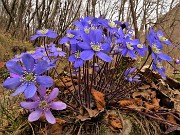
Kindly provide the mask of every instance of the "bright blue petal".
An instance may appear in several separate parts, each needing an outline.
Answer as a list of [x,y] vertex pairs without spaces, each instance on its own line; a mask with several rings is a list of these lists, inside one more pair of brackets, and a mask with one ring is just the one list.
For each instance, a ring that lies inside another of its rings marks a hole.
[[59,43],[62,44],[63,44],[67,42],[68,42],[69,38],[67,37],[65,37],[61,39]]
[[98,29],[99,30],[95,30],[95,42],[99,42],[99,44],[102,40],[102,30]]
[[34,83],[32,83],[28,84],[28,85],[24,91],[24,94],[25,98],[30,98],[34,96],[36,92],[37,88]]
[[80,58],[84,60],[88,60],[92,59],[93,55],[94,55],[94,51],[90,50],[86,50],[80,53]]
[[74,64],[74,68],[77,68],[83,66],[84,62],[82,59],[77,59]]
[[87,50],[91,49],[91,48],[90,44],[88,44],[84,42],[79,42],[81,43],[77,43],[79,44],[77,45],[83,49],[89,49]]
[[46,35],[50,38],[55,38],[59,35],[57,34],[51,30],[49,29]]
[[47,76],[37,76],[36,79],[37,83],[41,85],[42,86],[47,87],[51,87],[53,84],[53,79],[51,77]]
[[128,49],[126,48],[125,47],[122,51],[122,55],[125,56],[127,55]]
[[8,78],[8,80],[7,78],[3,84],[3,87],[9,89],[15,89],[21,85],[20,78]]
[[18,87],[12,95],[11,93],[11,96],[15,96],[21,93],[23,93],[27,86],[27,83],[25,83],[25,84]]
[[96,52],[96,55],[101,59],[106,62],[109,62],[113,59],[111,57],[106,54],[102,52]]
[[40,36],[38,35],[35,35],[31,36],[30,40],[34,40]]
[[162,54],[158,54],[158,57],[163,60],[170,61],[172,61],[172,58],[166,54],[160,53]]
[[129,56],[133,59],[137,57],[134,51],[128,51]]
[[38,61],[37,65],[35,67],[34,73],[38,75],[42,74],[43,73],[47,70],[48,66],[48,62],[44,60],[40,61]]
[[105,52],[109,52],[110,50],[111,49],[109,44],[107,43],[105,43],[101,45],[101,47],[103,50],[101,51]]
[[23,73],[23,68],[17,63],[19,62],[12,61],[8,61],[6,64],[7,69],[12,73],[16,74],[17,75],[22,75]]
[[33,57],[29,54],[25,54],[22,56],[22,60],[27,72],[32,72],[32,71],[34,68],[34,63],[35,61]]
[[74,62],[76,59],[75,55],[73,54],[67,59],[71,62]]

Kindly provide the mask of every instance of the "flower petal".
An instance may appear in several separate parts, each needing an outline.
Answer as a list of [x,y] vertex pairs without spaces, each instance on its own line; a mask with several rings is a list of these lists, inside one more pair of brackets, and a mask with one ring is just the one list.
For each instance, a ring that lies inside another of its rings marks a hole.
[[38,93],[43,97],[47,96],[46,95],[46,88],[42,86],[39,86],[38,89]]
[[107,43],[105,43],[101,45],[101,47],[103,50],[103,52],[109,52],[110,50],[111,49],[109,44]]
[[40,117],[43,111],[40,109],[37,110],[32,112],[31,112],[28,118],[28,121],[32,122],[38,120]]
[[74,64],[74,67],[77,68],[83,66],[84,62],[82,59],[77,59]]
[[106,54],[102,52],[96,52],[96,55],[101,59],[106,62],[109,62],[113,59],[111,57]]
[[86,50],[80,53],[80,55],[81,59],[85,60],[89,60],[92,59],[93,55],[94,55],[94,51],[90,50]]
[[21,102],[20,105],[22,108],[29,109],[29,110],[35,108],[37,108],[39,104],[37,103],[39,102]]
[[6,64],[7,69],[12,73],[16,74],[17,75],[22,75],[23,73],[23,68],[17,63],[19,62],[12,61],[8,61]]
[[31,36],[30,40],[34,40],[40,36],[38,35],[35,35]]
[[75,55],[73,54],[67,59],[71,62],[74,62],[76,59]]
[[66,43],[69,39],[68,37],[65,37],[61,39],[59,43],[62,44]]
[[46,102],[49,102],[56,98],[58,96],[59,90],[58,88],[54,88],[49,95],[46,100],[48,101]]
[[18,87],[12,95],[11,93],[11,96],[15,96],[23,92],[24,92],[25,88],[26,90],[27,84],[26,82],[25,84]]
[[7,78],[3,84],[3,87],[9,89],[15,89],[21,85],[20,78],[8,78],[8,80]]
[[78,43],[78,46],[82,48],[83,49],[87,49],[85,50],[89,49],[87,50],[91,49],[91,46],[85,42],[82,42]]
[[30,83],[30,85],[29,83],[26,89],[25,88],[24,94],[26,98],[30,98],[34,96],[36,92],[37,88],[34,83]]
[[37,76],[36,79],[37,83],[38,83],[42,86],[47,87],[51,87],[53,84],[53,79],[51,77],[47,76]]
[[54,109],[55,110],[62,110],[66,108],[67,106],[65,103],[61,102],[52,102],[50,106],[50,108]]
[[24,64],[27,71],[27,72],[31,72],[34,68],[34,63],[35,61],[33,57],[29,54],[24,54],[22,57],[23,64]]
[[52,124],[56,123],[56,121],[50,110],[46,110],[48,111],[44,111],[45,116],[47,121]]
[[172,58],[169,56],[165,54],[161,53],[162,54],[158,54],[158,57],[162,59],[162,60],[171,61],[172,61]]
[[38,75],[43,73],[47,70],[48,66],[48,62],[44,60],[40,61],[39,61],[35,67],[35,71],[34,69],[35,74],[37,74]]

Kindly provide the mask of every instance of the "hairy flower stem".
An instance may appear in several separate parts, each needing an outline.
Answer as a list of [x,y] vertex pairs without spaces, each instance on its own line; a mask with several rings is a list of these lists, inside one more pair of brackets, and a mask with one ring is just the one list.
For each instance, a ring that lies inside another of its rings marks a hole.
[[[65,87],[75,100],[78,104],[79,106],[80,104],[76,97],[75,96],[67,86],[63,80],[59,75],[59,74],[55,68],[55,71],[58,76],[58,80],[62,81],[62,82]],[[51,61],[51,58],[50,58],[48,53],[47,50],[45,43],[46,43],[46,37],[44,37],[44,46],[46,54],[49,60]]]
[[86,103],[88,108],[90,108],[90,107],[91,98],[90,100],[91,95],[91,91],[89,85],[89,61],[86,61],[85,66],[87,67],[85,69],[87,74],[86,75],[86,84],[87,84],[85,88],[87,95],[86,96],[87,98],[85,99],[87,99]]
[[81,94],[81,68],[79,66],[78,73],[78,95],[81,105],[83,105]]

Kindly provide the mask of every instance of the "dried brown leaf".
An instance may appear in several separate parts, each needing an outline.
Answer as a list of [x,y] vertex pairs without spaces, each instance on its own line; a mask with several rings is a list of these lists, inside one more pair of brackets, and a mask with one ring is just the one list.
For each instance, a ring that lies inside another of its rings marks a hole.
[[91,93],[92,93],[94,100],[95,98],[96,105],[98,110],[100,111],[104,109],[106,104],[105,101],[104,96],[106,96],[102,93],[94,89],[92,89]]
[[56,118],[56,123],[52,125],[49,126],[48,131],[47,130],[48,135],[62,135],[63,133],[63,129],[62,131],[63,127],[63,126],[66,122],[66,121],[59,118]]

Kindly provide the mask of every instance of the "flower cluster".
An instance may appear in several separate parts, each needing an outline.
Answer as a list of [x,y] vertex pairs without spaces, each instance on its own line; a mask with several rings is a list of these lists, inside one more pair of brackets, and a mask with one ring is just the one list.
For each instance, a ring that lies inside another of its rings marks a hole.
[[[130,59],[134,59],[138,57],[138,55],[145,56],[148,50],[146,46],[140,43],[140,39],[135,39],[133,35],[133,29],[130,28],[127,22],[122,23],[118,21],[111,21],[107,19],[90,17],[84,17],[75,22],[76,30],[66,30],[66,36],[61,39],[58,45],[52,43],[46,44],[45,42],[47,38],[55,38],[59,35],[49,29],[37,30],[35,35],[31,36],[31,40],[43,37],[44,44],[36,48],[36,50],[23,53],[19,55],[15,55],[14,59],[11,60],[6,63],[6,67],[10,72],[10,78],[7,78],[3,84],[4,87],[15,91],[11,96],[15,96],[23,92],[27,101],[20,103],[21,107],[29,110],[30,114],[28,118],[30,122],[38,120],[43,113],[49,123],[54,124],[55,122],[55,118],[51,112],[51,109],[56,110],[62,110],[67,107],[65,103],[58,101],[52,101],[58,97],[59,90],[57,88],[53,88],[49,95],[46,95],[46,89],[51,87],[53,87],[53,79],[49,76],[47,71],[51,70],[56,70],[56,62],[58,59],[64,57],[68,54],[68,60],[73,63],[75,71],[79,72],[79,77],[85,78],[87,87],[89,90],[89,76],[92,76],[91,81],[97,77],[89,74],[89,68],[93,68],[92,73],[99,74],[103,69],[108,69],[103,73],[111,72],[111,67],[120,69],[121,64],[120,62],[122,57],[130,57]],[[163,53],[162,54],[163,44],[171,45],[170,41],[166,39],[161,31],[156,32],[151,28],[147,37],[149,49],[153,59],[152,66],[154,70],[159,72],[163,78],[166,78],[164,74],[165,70],[161,63],[163,61],[172,61],[171,57]],[[140,82],[141,77],[137,74],[139,70],[136,68],[128,66],[122,72],[122,76],[124,80],[135,83]],[[65,45],[68,51],[67,53],[62,50],[61,45]],[[81,70],[82,65],[84,76],[81,76]],[[81,79],[78,80],[78,85],[81,85]],[[87,95],[86,90],[83,95]],[[93,86],[92,81],[90,86]],[[176,61],[178,65],[180,62]],[[133,72],[137,69],[136,73]],[[84,98],[89,100],[90,98]],[[58,72],[56,71],[59,76]]]
[[[75,22],[76,30],[67,30],[67,33],[65,37],[64,37],[60,40],[60,44],[70,45],[71,51],[71,56],[69,57],[69,61],[74,63],[74,68],[76,69],[79,67],[83,66],[85,60],[86,61],[91,60],[93,57],[101,59],[103,61],[107,62],[111,62],[112,60],[112,55],[121,55],[126,56],[128,55],[133,59],[137,57],[136,52],[138,52],[140,56],[145,56],[145,51],[146,53],[147,49],[143,43],[142,45],[138,39],[133,39],[132,30],[127,22],[123,23],[122,23],[118,21],[111,21],[107,19],[99,18],[87,17],[83,17],[85,18],[80,18],[80,20]],[[124,29],[126,29],[126,33],[125,31]]]
[[162,66],[162,62],[163,60],[166,61],[172,61],[172,58],[166,54],[162,53],[163,45],[163,44],[170,45],[171,45],[171,42],[166,38],[164,36],[162,32],[163,31],[158,31],[156,34],[152,28],[150,28],[150,31],[148,35],[147,36],[148,43],[151,49],[152,54],[153,62],[152,66],[153,70],[158,71],[163,78],[165,79],[166,77],[164,73],[165,72],[165,68]]
[[[21,55],[15,55],[15,58],[7,62],[6,65],[7,68],[10,72],[10,78],[8,78],[4,81],[3,86],[4,87],[11,90],[15,90],[15,92],[11,96],[15,96],[23,92],[25,97],[27,100],[32,102],[21,102],[20,105],[24,108],[30,110],[31,114],[30,114],[28,119],[30,122],[35,121],[39,119],[43,112],[46,118],[49,123],[53,124],[56,122],[55,119],[50,110],[52,109],[57,110],[62,110],[66,108],[66,104],[62,102],[53,102],[54,99],[58,96],[59,90],[56,88],[53,89],[49,96],[46,96],[46,88],[52,87],[53,85],[53,80],[50,76],[46,76],[45,73],[52,68],[56,66],[57,57],[64,57],[67,53],[63,52],[61,48],[54,46],[56,45],[52,43],[48,44],[50,45],[46,44],[40,47],[37,47],[36,51],[31,51],[24,53],[19,54]],[[45,29],[43,30],[37,30],[37,34],[31,37],[31,40],[34,40],[39,37],[43,37],[56,38],[57,36],[58,35],[51,30],[49,29]],[[40,95],[39,97],[36,95]]]

